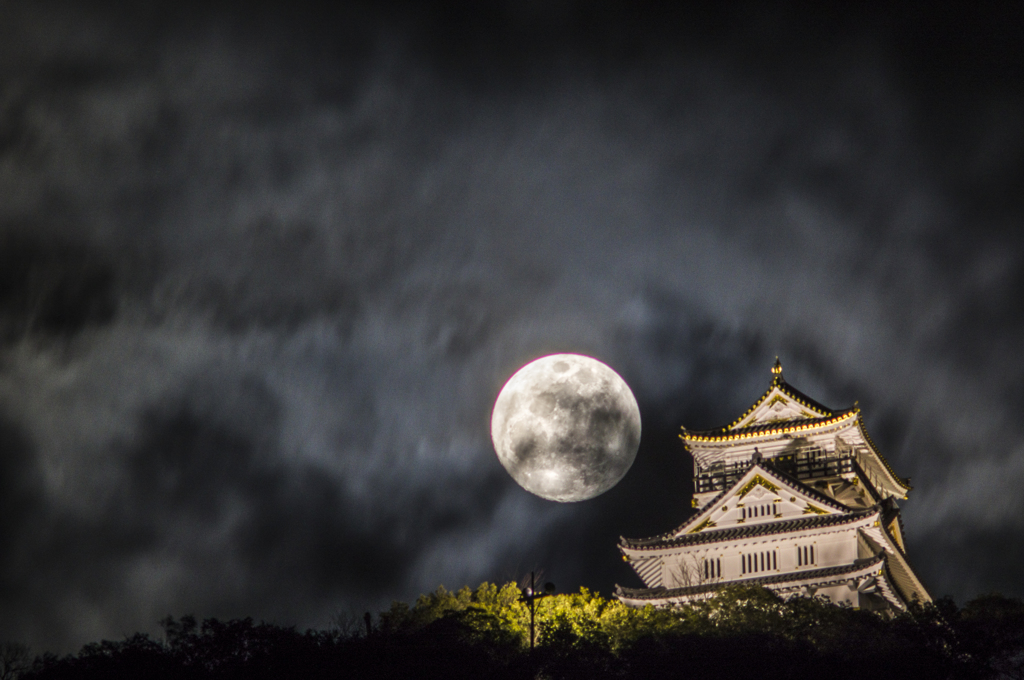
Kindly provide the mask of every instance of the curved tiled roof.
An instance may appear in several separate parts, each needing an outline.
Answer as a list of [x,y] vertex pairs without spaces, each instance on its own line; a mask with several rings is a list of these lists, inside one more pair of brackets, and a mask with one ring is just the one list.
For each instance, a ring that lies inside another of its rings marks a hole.
[[904,479],[897,475],[887,460],[880,452],[867,432],[862,419],[858,421],[859,428],[863,437],[884,467],[888,472],[896,481],[900,485],[908,492],[912,489],[908,479]]
[[[736,419],[726,426],[707,430],[691,431],[681,426],[682,433],[680,437],[689,450],[688,442],[715,442],[736,441],[764,436],[777,435],[813,429],[836,423],[852,415],[859,415],[860,409],[856,406],[840,411],[836,411],[825,406],[801,392],[787,383],[782,376],[781,366],[777,361],[772,370],[773,378],[768,388],[755,403]],[[785,421],[775,421],[740,428],[736,427],[766,400],[776,387],[797,403],[827,415],[820,418],[803,418]],[[867,432],[862,418],[858,418],[857,423],[862,436],[883,467],[906,493],[912,488],[909,481],[898,476],[887,460],[881,453]]]
[[885,561],[884,552],[871,558],[846,565],[785,573],[732,581],[725,583],[709,583],[669,589],[663,588],[627,588],[616,586],[616,596],[641,600],[653,600],[702,594],[716,590],[726,585],[743,585],[748,586],[777,584],[796,581],[826,579],[870,569]]
[[736,429],[730,429],[729,427],[700,431],[683,430],[682,439],[689,441],[727,441],[813,429],[837,423],[860,412],[856,407],[842,411],[832,413],[832,415],[820,418],[810,418],[768,422]]
[[883,566],[883,570],[885,577],[891,585],[889,589],[895,597],[901,601],[905,610],[909,603],[905,595],[901,591],[894,576],[890,570],[888,560],[886,562]]
[[656,537],[651,539],[631,539],[621,538],[619,545],[620,549],[643,550],[654,550],[681,546],[734,540],[757,536],[764,536],[799,531],[806,529],[841,525],[858,521],[879,514],[881,510],[878,506],[861,511],[834,515],[808,515],[793,519],[707,530],[695,533],[689,533],[673,538]]

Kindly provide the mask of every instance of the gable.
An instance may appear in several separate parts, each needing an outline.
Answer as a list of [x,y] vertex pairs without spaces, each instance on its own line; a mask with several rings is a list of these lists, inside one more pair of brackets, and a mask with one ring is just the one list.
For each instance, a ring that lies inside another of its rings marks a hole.
[[780,381],[775,381],[772,386],[745,415],[728,427],[729,431],[746,427],[774,422],[787,421],[802,419],[814,419],[826,417],[832,415],[830,411],[813,406],[784,388]]
[[847,513],[848,509],[798,482],[785,479],[759,464],[755,464],[728,489],[720,494],[704,509],[673,533],[674,537],[708,530],[763,523],[796,518],[808,515],[829,515]]

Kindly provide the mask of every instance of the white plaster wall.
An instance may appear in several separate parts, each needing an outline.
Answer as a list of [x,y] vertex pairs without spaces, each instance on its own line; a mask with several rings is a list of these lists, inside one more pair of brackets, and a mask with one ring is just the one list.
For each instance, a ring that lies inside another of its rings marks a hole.
[[[721,546],[697,547],[664,556],[662,570],[662,584],[667,588],[694,585],[703,581],[703,559],[721,559],[722,576],[714,581],[723,582],[773,574],[852,564],[859,557],[857,530],[852,528],[847,530],[799,537],[781,536]],[[777,555],[777,568],[744,574],[742,568],[742,555],[775,550]],[[813,564],[798,566],[797,546],[813,545],[815,549],[815,560]],[[683,566],[693,573],[688,581],[679,577]]]
[[817,567],[827,567],[851,564],[858,556],[856,535],[852,532],[844,532],[842,533],[825,535],[815,540],[817,551]]

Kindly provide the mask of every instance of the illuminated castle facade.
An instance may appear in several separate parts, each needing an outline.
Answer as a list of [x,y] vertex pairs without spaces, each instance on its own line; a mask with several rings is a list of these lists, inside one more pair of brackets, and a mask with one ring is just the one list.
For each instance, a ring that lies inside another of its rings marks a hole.
[[924,604],[932,600],[907,560],[897,499],[906,499],[911,486],[894,472],[865,431],[858,407],[833,412],[785,383],[778,360],[769,389],[735,422],[719,430],[682,432],[681,438],[694,460],[694,512],[681,526],[666,534],[644,539],[622,539],[619,549],[647,587],[617,589],[617,597],[627,605],[669,606],[707,597],[723,584],[761,585],[787,597],[795,595],[824,595],[834,602],[869,610],[904,611],[913,600]]

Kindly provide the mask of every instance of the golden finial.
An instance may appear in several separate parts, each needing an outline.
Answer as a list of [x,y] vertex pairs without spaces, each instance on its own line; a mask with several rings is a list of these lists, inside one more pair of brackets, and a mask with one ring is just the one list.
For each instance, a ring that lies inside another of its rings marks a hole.
[[781,376],[782,372],[782,366],[778,356],[777,356],[774,364],[771,370],[774,375]]

